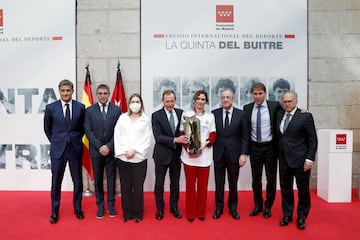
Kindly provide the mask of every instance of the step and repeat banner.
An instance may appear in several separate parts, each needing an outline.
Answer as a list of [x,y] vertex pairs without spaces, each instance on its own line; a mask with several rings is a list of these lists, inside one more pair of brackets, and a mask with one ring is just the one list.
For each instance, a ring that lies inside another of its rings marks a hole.
[[[76,70],[75,1],[71,0],[52,1],[44,0],[19,0],[17,1],[0,1],[0,8],[0,151],[0,190],[50,190],[51,176],[49,150],[49,143],[43,131],[43,114],[46,104],[56,100],[60,97],[58,93],[58,85],[59,81],[66,78],[76,83]],[[71,180],[67,172],[63,184],[63,189],[72,190]]]
[[[282,93],[287,90],[295,90],[298,94],[299,106],[307,108],[307,0],[294,0],[290,1],[276,0],[195,0],[185,0],[181,1],[173,0],[142,0],[141,5],[141,87],[147,115],[162,107],[161,96],[164,89],[173,89],[177,94],[177,106],[186,110],[192,107],[191,99],[197,90],[202,89],[208,92],[210,101],[207,111],[220,107],[219,90],[225,87],[234,88],[235,96],[234,106],[241,108],[252,100],[250,89],[255,82],[263,82],[267,87],[267,99],[272,100],[278,100]],[[246,166],[240,170],[239,189],[251,189],[251,177],[249,161]],[[146,188],[153,189],[153,178],[147,177]],[[213,170],[211,170],[209,189],[214,189],[214,183]],[[153,162],[149,163],[148,175],[153,176]],[[182,176],[182,189],[184,189],[184,176]]]

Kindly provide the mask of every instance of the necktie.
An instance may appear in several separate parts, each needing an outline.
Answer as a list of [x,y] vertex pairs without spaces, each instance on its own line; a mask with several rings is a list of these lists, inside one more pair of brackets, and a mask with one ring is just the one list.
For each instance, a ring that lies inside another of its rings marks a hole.
[[229,111],[226,111],[225,121],[224,126],[224,128],[228,128],[229,126]]
[[173,112],[172,110],[170,113],[170,116],[169,121],[171,130],[173,135],[175,136],[175,122]]
[[283,132],[285,132],[289,124],[291,115],[290,113],[287,113],[286,116],[284,123],[283,130]]
[[65,113],[65,117],[66,125],[68,125],[69,127],[70,121],[70,111],[69,104],[67,103],[65,104],[66,108]]
[[106,105],[104,103],[102,106],[102,114],[104,121],[106,118],[106,113],[105,109]]
[[257,108],[258,108],[257,115],[256,130],[256,139],[259,144],[261,141],[262,136],[261,135],[261,115],[260,108],[261,110],[261,105],[258,105]]

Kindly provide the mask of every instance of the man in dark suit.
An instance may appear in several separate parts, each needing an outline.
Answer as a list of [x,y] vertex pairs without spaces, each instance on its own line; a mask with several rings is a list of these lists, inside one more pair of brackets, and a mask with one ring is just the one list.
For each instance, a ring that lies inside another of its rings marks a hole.
[[297,93],[288,90],[282,97],[282,104],[285,111],[280,111],[277,115],[277,129],[279,136],[279,167],[283,217],[280,222],[280,226],[287,226],[289,222],[292,222],[292,217],[294,209],[294,203],[293,180],[295,176],[298,192],[297,219],[297,227],[303,231],[305,228],[305,221],[309,213],[311,205],[309,186],[311,169],[314,161],[318,143],[316,131],[312,114],[304,112],[297,108]]
[[52,174],[51,196],[52,204],[52,213],[50,217],[50,223],[54,224],[58,222],[59,213],[61,190],[61,186],[67,161],[69,161],[69,165],[73,183],[74,185],[74,194],[73,203],[75,214],[78,219],[83,219],[84,215],[81,206],[83,186],[82,177],[82,159],[83,147],[82,138],[84,134],[84,124],[85,106],[76,100],[72,100],[72,94],[74,93],[73,84],[70,80],[61,80],[58,86],[61,99],[46,106],[44,117],[44,131],[50,143],[51,170]]
[[234,94],[231,89],[227,88],[221,92],[221,99],[222,107],[212,111],[215,117],[217,138],[213,147],[215,179],[216,190],[215,193],[216,209],[213,215],[213,219],[218,219],[223,212],[224,204],[224,194],[225,176],[227,170],[229,187],[228,206],[232,218],[238,220],[240,216],[237,211],[238,200],[237,183],[239,175],[239,168],[245,165],[248,152],[249,139],[248,118],[245,112],[239,109],[233,107]]
[[179,136],[179,129],[181,122],[182,110],[180,109],[174,108],[176,100],[176,96],[174,90],[165,90],[162,95],[163,108],[157,111],[152,114],[152,128],[155,140],[155,145],[153,155],[155,163],[155,190],[154,190],[156,206],[157,208],[156,219],[159,220],[163,219],[164,209],[164,201],[163,197],[164,191],[164,182],[167,171],[169,168],[170,182],[170,211],[176,219],[183,217],[178,209],[179,193],[179,184],[181,165],[181,159],[180,159],[182,144],[188,143],[186,136]]
[[[260,82],[257,82],[251,88],[253,102],[244,106],[244,111],[247,112],[249,118],[250,138],[250,158],[252,178],[253,199],[256,207],[250,212],[249,216],[256,216],[264,210],[263,215],[264,219],[272,216],[271,209],[275,200],[276,190],[277,162],[278,156],[277,145],[278,143],[276,135],[276,113],[282,109],[281,105],[276,101],[266,101],[266,88],[264,84]],[[262,180],[263,168],[265,165],[266,181],[266,199],[264,203],[262,195]]]
[[111,217],[116,217],[117,215],[114,205],[115,205],[115,192],[116,170],[116,165],[114,155],[114,127],[121,113],[120,108],[113,104],[109,103],[110,91],[109,87],[104,84],[100,84],[96,90],[97,102],[85,110],[85,121],[84,125],[85,133],[89,141],[89,151],[91,156],[94,175],[96,203],[98,209],[96,215],[96,219],[103,219],[105,210],[104,201],[104,190],[103,186],[104,168],[106,172],[107,182],[107,195],[108,215]]

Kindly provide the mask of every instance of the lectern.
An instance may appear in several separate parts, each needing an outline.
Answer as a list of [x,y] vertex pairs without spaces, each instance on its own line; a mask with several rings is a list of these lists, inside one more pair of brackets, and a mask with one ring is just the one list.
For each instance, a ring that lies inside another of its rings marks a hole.
[[318,149],[318,158],[317,195],[328,202],[351,202],[352,182],[352,163],[353,141],[353,132],[349,130],[333,129],[320,129],[318,132],[318,138],[319,142]]

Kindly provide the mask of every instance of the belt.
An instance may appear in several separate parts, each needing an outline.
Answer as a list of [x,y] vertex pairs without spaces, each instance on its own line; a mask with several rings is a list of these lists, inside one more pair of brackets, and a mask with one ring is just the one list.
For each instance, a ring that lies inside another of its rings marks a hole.
[[258,145],[270,145],[274,143],[272,141],[264,142],[260,142],[260,143],[253,141],[251,141],[251,144]]

